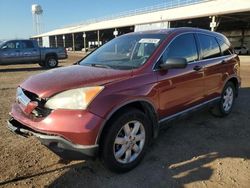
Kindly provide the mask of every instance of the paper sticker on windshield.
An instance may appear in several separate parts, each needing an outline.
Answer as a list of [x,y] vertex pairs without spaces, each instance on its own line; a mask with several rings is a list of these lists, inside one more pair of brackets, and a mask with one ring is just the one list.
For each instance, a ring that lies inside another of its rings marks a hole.
[[141,43],[150,43],[157,44],[160,40],[161,39],[147,38],[143,38],[138,42]]

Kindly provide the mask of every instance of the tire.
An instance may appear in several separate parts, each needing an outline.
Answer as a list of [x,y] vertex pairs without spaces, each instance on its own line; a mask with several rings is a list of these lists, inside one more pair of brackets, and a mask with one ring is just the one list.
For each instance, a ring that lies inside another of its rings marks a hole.
[[[145,151],[149,143],[151,136],[151,126],[148,119],[143,112],[133,108],[129,108],[115,116],[110,122],[108,131],[106,131],[102,144],[101,150],[101,154],[102,160],[105,166],[109,169],[114,172],[121,173],[126,172],[136,167],[142,160],[145,154]],[[139,141],[135,142],[137,138]]]
[[57,67],[58,63],[58,59],[54,56],[50,56],[46,57],[45,63],[45,67],[48,68],[53,68]]
[[234,103],[236,94],[236,90],[235,86],[232,82],[228,82],[225,86],[222,92],[221,98],[219,103],[214,107],[211,110],[211,112],[214,116],[221,117],[227,116],[232,110]]

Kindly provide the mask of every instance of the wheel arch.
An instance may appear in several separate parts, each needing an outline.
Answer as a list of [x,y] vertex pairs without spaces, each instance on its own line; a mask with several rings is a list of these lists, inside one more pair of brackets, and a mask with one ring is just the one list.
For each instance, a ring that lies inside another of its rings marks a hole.
[[235,87],[236,97],[238,97],[239,87],[240,86],[239,83],[240,85],[238,78],[235,76],[231,76],[233,77],[229,77],[226,81],[223,88],[225,87],[226,83],[231,82],[233,83]]
[[152,137],[155,138],[157,137],[159,129],[158,120],[158,116],[155,108],[153,104],[150,102],[146,100],[142,99],[139,100],[135,100],[126,102],[120,105],[111,111],[108,115],[106,119],[102,125],[96,139],[96,144],[100,144],[105,135],[105,133],[111,125],[109,124],[115,116],[123,111],[128,108],[134,108],[139,110],[146,114],[147,118],[148,116],[151,123],[152,129]]
[[57,54],[52,52],[53,53],[47,53],[45,56],[45,60],[49,57],[55,57],[58,61],[58,58]]

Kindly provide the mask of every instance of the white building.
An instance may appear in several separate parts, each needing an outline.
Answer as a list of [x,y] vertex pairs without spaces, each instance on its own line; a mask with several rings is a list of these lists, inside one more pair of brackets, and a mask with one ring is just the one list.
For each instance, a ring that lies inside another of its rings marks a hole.
[[37,35],[32,37],[39,40],[40,44],[44,46],[60,46],[72,49],[73,50],[80,50],[83,48],[89,48],[98,46],[114,38],[116,34],[119,35],[134,31],[175,27],[196,27],[218,31],[223,33],[228,36],[232,43],[236,46],[250,46],[250,0],[171,0],[164,4],[154,6],[110,16],[105,18],[89,20],[84,22]]

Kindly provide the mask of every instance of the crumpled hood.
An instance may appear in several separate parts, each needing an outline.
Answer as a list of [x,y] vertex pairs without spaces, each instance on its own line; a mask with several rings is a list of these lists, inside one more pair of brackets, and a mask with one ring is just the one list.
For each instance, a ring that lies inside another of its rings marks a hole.
[[132,70],[118,70],[86,66],[75,65],[73,66],[59,68],[47,71],[30,77],[25,81],[21,85],[22,88],[26,90],[36,94],[42,98],[46,98],[51,96],[62,91],[77,88],[89,86],[100,85],[104,85],[108,83],[130,77],[132,74]]

